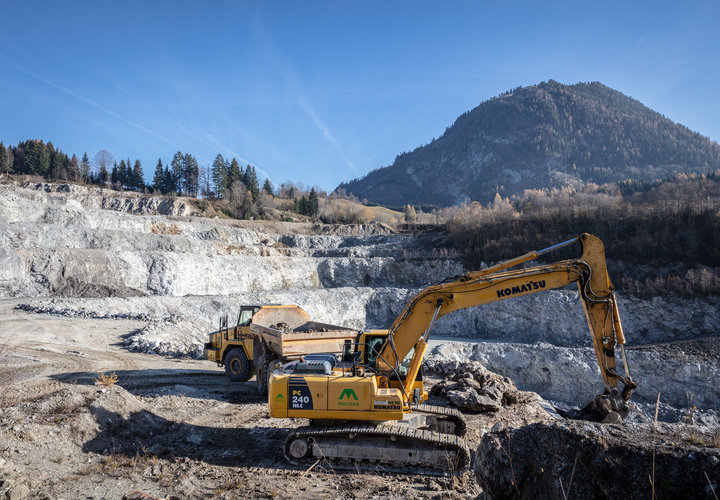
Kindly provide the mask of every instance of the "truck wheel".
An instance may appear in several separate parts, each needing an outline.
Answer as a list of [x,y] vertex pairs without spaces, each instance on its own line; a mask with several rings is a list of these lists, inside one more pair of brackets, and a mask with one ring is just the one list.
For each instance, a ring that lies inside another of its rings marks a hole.
[[236,348],[229,351],[226,355],[224,365],[226,373],[230,380],[240,382],[246,382],[251,376],[250,364],[243,349]]
[[267,395],[267,369],[266,356],[261,354],[256,360],[256,387],[259,394],[263,395]]

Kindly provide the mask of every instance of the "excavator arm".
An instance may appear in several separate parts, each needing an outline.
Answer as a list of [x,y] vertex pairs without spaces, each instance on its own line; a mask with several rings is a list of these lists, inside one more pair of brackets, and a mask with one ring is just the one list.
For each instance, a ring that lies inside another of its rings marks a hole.
[[[577,282],[601,374],[608,393],[618,394],[618,379],[624,383],[622,398],[627,401],[636,385],[631,379],[623,348],[625,341],[614,295],[614,288],[608,276],[603,245],[599,238],[583,233],[578,238],[477,271],[467,273],[454,282],[437,284],[422,290],[411,299],[389,329],[388,336],[378,355],[376,368],[382,373],[397,372],[401,362],[411,356],[403,388],[406,398],[414,384],[427,347],[427,343],[433,324],[437,318],[458,310],[558,288]],[[582,252],[578,259],[561,261],[551,264],[512,270],[508,269],[577,241],[581,242]],[[616,372],[615,346],[620,344],[625,370],[625,377]]]

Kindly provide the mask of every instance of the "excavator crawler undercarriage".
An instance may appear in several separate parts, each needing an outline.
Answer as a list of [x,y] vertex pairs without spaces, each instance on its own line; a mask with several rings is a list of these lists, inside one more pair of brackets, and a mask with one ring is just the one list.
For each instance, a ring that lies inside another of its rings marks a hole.
[[326,461],[335,469],[439,475],[456,475],[470,465],[470,454],[468,445],[462,437],[466,431],[466,421],[457,409],[420,404],[401,421],[372,424],[312,425],[298,428],[287,437],[284,447],[285,458],[291,463],[301,466],[310,466],[319,461]]

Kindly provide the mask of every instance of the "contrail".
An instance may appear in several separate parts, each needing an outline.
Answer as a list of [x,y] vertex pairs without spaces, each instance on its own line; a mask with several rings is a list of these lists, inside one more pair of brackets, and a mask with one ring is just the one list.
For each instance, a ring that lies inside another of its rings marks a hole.
[[292,64],[280,51],[275,48],[271,35],[265,27],[262,21],[260,11],[256,10],[252,23],[252,32],[257,44],[268,54],[270,62],[274,62],[292,88],[297,97],[298,105],[310,118],[326,140],[332,144],[338,151],[341,157],[347,164],[353,172],[358,172],[354,163],[348,159],[341,145],[332,134],[329,128],[323,121],[317,113],[312,105],[304,96],[298,73]]
[[[226,151],[238,159],[242,163],[253,166],[256,170],[256,172],[262,175],[266,178],[270,179],[269,175],[264,170],[243,157],[239,154],[230,148],[219,142],[215,137],[210,134],[206,134],[208,141],[199,138],[197,139],[202,141],[207,145],[222,149]],[[271,179],[271,183],[276,184],[272,181]]]
[[308,115],[312,119],[316,126],[322,133],[326,140],[328,140],[339,152],[343,159],[353,171],[357,171],[355,165],[346,156],[342,147],[329,130],[329,128],[322,120],[316,112],[313,106],[297,91],[298,95],[298,104]]
[[110,116],[126,123],[140,130],[181,150],[185,150],[185,148],[147,128],[85,97],[78,94],[72,90],[62,86],[46,78],[23,67],[9,57],[4,54],[0,53],[0,58],[11,64],[15,69],[44,83]]

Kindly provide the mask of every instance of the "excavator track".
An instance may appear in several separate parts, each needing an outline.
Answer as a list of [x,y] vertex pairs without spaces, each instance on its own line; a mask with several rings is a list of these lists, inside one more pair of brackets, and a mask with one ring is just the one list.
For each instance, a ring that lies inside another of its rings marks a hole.
[[311,426],[300,427],[290,434],[284,443],[284,453],[287,460],[294,465],[308,467],[326,459],[333,469],[340,469],[360,471],[404,473],[443,476],[457,475],[470,465],[470,450],[464,439],[454,435],[414,428],[406,425],[390,423],[377,425]]
[[452,423],[454,428],[452,428],[446,431],[439,426],[438,431],[462,437],[466,436],[467,424],[465,419],[460,411],[454,408],[444,407],[425,404],[419,404],[413,407],[413,413],[422,413],[436,416],[440,422],[447,422]]

